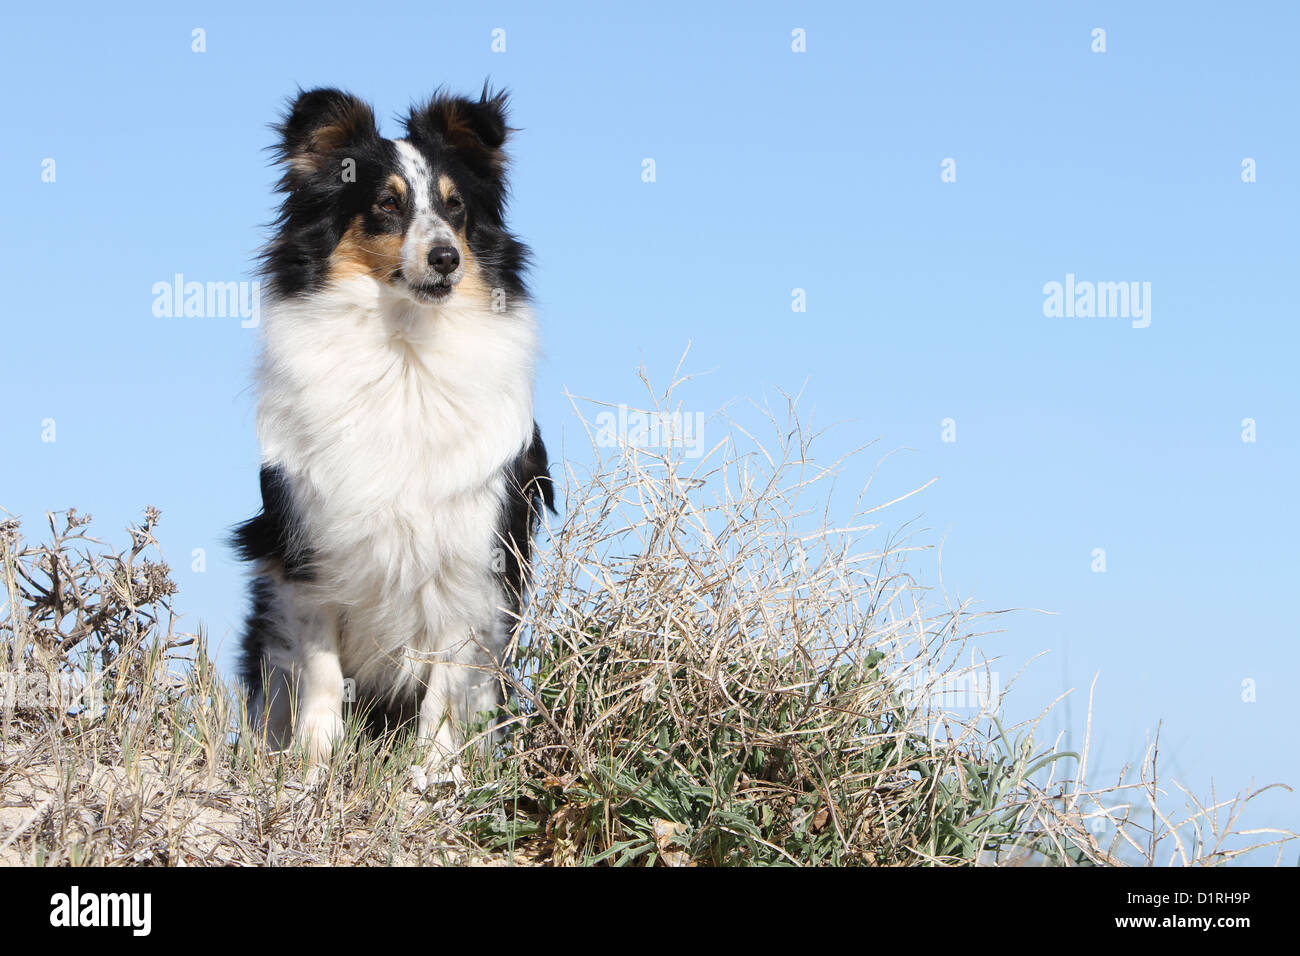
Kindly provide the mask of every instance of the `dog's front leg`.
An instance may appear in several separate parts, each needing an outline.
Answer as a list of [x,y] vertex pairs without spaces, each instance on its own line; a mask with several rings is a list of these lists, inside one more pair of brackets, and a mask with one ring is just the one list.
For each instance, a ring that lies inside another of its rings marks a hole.
[[316,764],[327,760],[344,732],[342,711],[344,682],[339,654],[339,617],[334,608],[324,607],[299,616],[298,642],[297,709],[295,724],[295,740],[303,747],[309,764]]
[[452,672],[459,669],[446,663],[436,662],[430,665],[430,672],[420,706],[417,731],[420,762],[412,766],[411,771],[413,783],[418,790],[425,791],[430,785],[453,783],[459,786],[465,778],[458,761],[459,735],[455,722],[456,717],[450,679]]

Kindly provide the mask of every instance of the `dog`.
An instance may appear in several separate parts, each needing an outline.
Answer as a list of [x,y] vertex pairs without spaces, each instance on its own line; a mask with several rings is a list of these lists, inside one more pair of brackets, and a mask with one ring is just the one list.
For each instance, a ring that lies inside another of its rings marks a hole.
[[499,670],[525,601],[532,541],[544,508],[554,511],[554,491],[532,401],[538,330],[524,279],[530,252],[506,227],[507,94],[485,88],[477,99],[439,93],[408,112],[402,139],[381,137],[371,106],[336,88],[301,91],[275,129],[283,201],[261,264],[265,292],[258,371],[261,511],[234,531],[236,550],[253,565],[251,607],[242,639],[241,677],[248,689],[251,726],[277,750],[300,744],[312,765],[327,759],[343,733],[345,688],[380,728],[414,723],[427,759],[415,768],[418,787],[435,771],[444,781],[471,730],[504,702]]

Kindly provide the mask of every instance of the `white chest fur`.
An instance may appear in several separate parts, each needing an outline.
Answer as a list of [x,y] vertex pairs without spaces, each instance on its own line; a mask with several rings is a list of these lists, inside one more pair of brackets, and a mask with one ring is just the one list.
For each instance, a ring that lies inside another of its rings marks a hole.
[[505,469],[531,438],[535,321],[525,308],[498,314],[455,299],[436,307],[417,306],[369,279],[356,279],[334,285],[328,293],[274,303],[264,314],[258,429],[265,464],[281,466],[288,480],[295,510],[314,555],[319,599],[336,601],[349,624],[339,647],[345,671],[393,680],[392,666],[405,648],[424,653],[443,651],[464,640],[466,629],[486,627],[502,604],[491,569],[502,504]]

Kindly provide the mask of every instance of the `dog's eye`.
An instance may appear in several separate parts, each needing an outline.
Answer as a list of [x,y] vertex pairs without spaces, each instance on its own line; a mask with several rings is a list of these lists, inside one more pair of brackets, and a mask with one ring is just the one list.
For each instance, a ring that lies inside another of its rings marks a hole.
[[459,195],[453,193],[446,198],[444,202],[447,209],[451,211],[457,211],[464,207],[464,203],[462,199]]
[[392,196],[384,196],[377,205],[380,209],[386,212],[392,213],[396,213],[400,211],[400,205],[397,199]]

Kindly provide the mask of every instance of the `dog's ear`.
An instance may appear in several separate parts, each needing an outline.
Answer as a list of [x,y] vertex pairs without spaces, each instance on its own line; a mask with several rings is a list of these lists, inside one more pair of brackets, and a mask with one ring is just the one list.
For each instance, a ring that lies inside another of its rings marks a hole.
[[405,124],[411,139],[440,139],[455,150],[470,167],[485,177],[498,176],[505,163],[504,144],[511,130],[507,125],[508,94],[504,90],[493,93],[485,86],[479,100],[437,94],[427,105],[413,109]]
[[320,173],[347,158],[340,153],[379,138],[373,111],[369,105],[352,95],[335,89],[319,88],[307,91],[301,91],[282,121],[275,127],[281,138],[277,151],[279,160],[287,165],[286,179],[291,186]]

